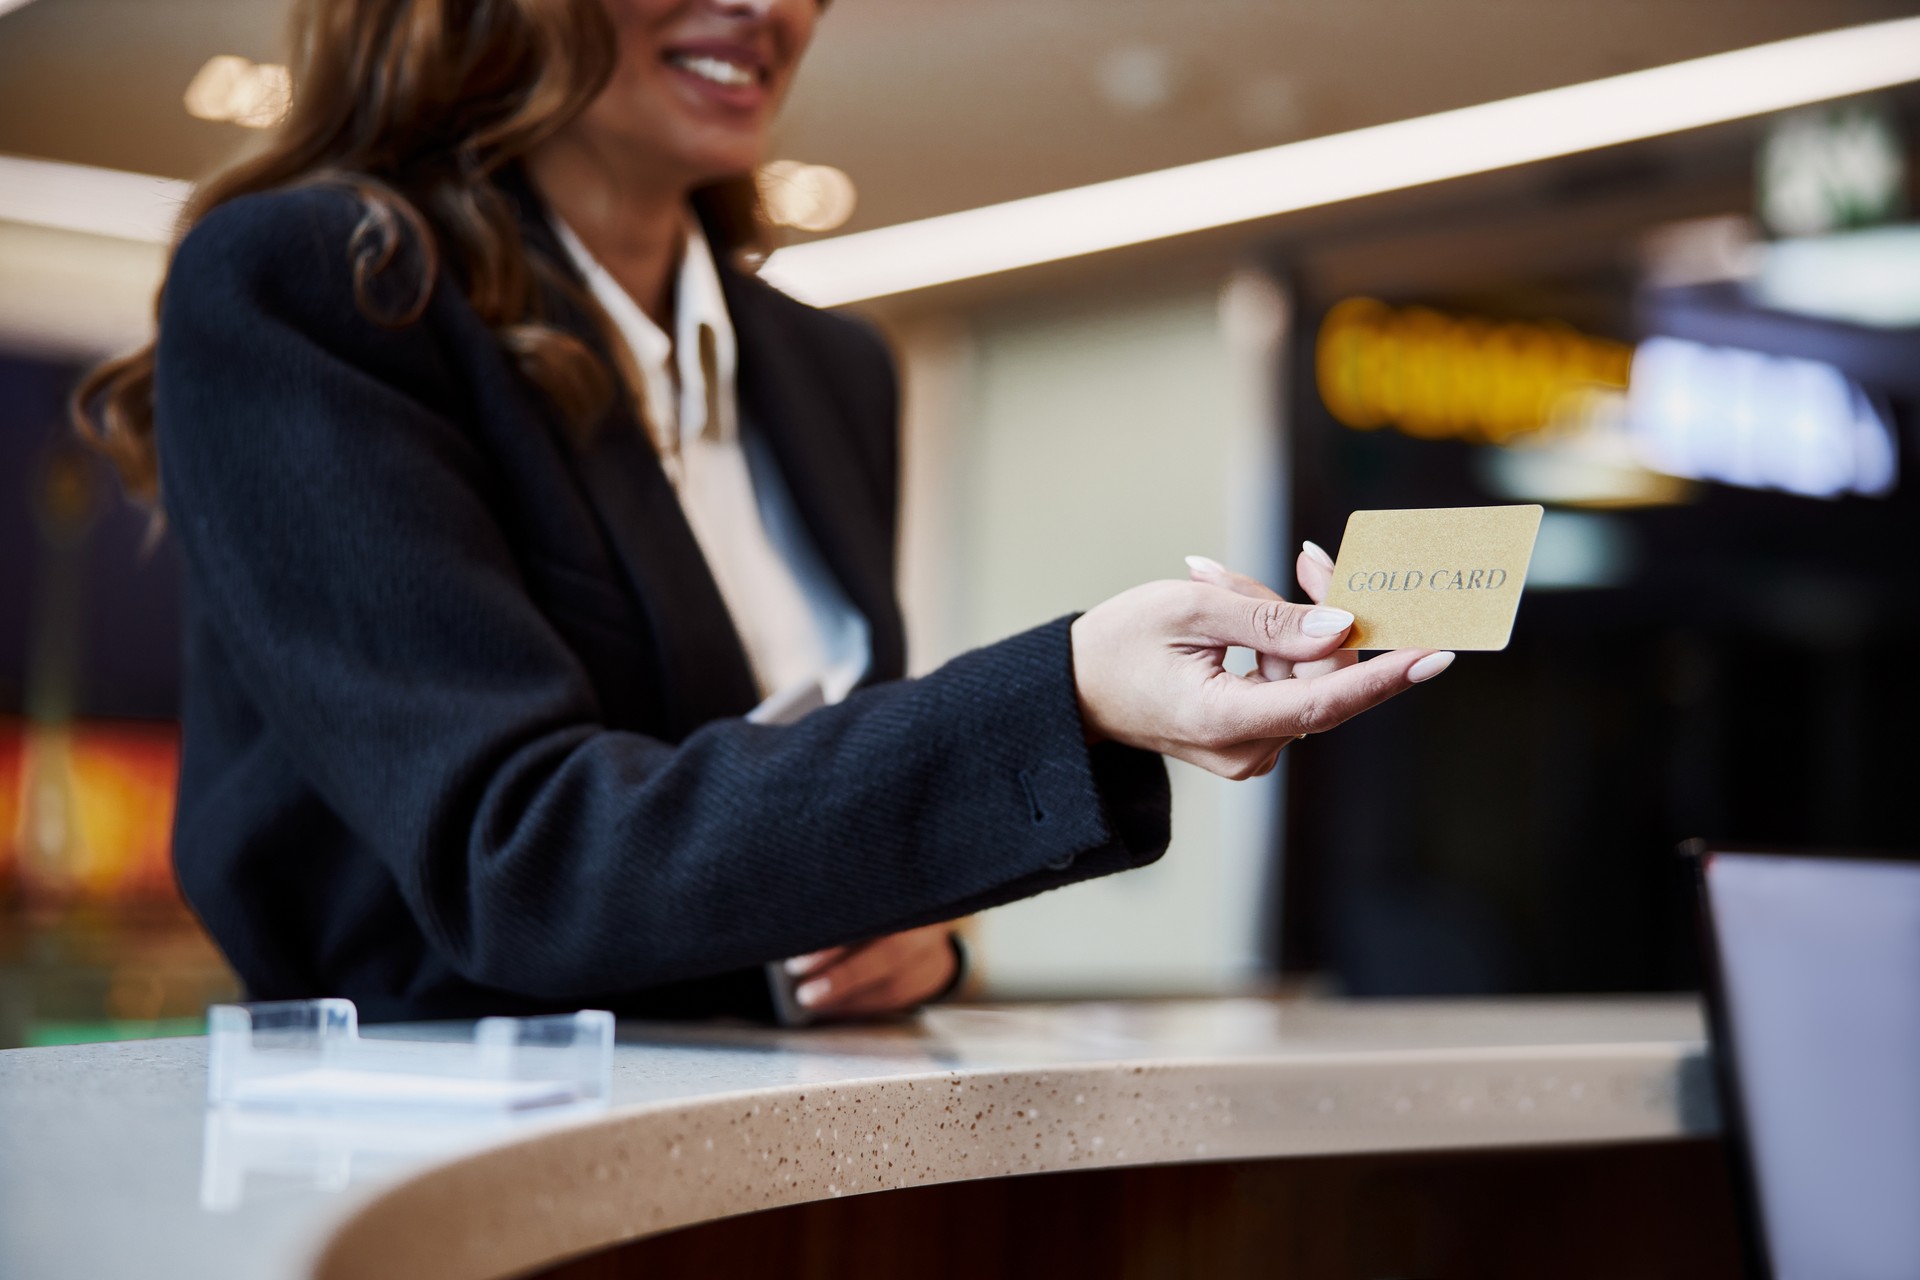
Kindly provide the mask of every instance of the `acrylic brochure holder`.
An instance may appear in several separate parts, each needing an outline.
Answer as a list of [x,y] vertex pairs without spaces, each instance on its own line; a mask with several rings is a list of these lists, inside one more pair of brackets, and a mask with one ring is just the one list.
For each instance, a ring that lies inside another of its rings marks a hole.
[[448,1029],[428,1025],[362,1038],[353,1002],[342,998],[211,1007],[209,1014],[209,1104],[214,1107],[314,1114],[388,1114],[403,1118],[479,1118],[605,1107],[610,1095],[614,1018],[604,1010],[525,1018],[486,1017],[471,1025],[470,1038],[454,1038]]
[[423,1162],[512,1137],[532,1126],[608,1106],[614,1021],[606,1012],[378,1029],[371,1037],[359,1036],[356,1009],[347,999],[323,1000],[213,1007],[209,1013],[209,1077],[200,1202],[208,1211],[234,1211],[253,1193],[272,1195],[292,1185],[337,1192],[359,1178],[396,1175]]

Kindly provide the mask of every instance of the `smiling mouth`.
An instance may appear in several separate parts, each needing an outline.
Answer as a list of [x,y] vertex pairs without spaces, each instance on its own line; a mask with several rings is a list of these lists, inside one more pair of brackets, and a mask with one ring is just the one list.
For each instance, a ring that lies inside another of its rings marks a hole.
[[757,68],[705,54],[669,54],[667,60],[670,65],[716,85],[727,88],[745,88],[757,86],[763,82],[763,73]]

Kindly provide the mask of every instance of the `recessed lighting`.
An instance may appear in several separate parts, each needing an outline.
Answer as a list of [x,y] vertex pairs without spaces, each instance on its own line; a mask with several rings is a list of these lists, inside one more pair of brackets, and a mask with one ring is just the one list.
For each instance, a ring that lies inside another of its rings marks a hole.
[[1163,46],[1142,44],[1125,46],[1107,53],[1096,65],[1096,84],[1103,99],[1109,107],[1124,114],[1143,116],[1155,114],[1167,108],[1176,96],[1179,79],[1173,57]]
[[1906,18],[1811,35],[1501,100],[784,248],[768,258],[763,276],[801,299],[826,307],[885,296],[1726,122],[1920,80],[1920,18]]
[[778,225],[810,232],[831,231],[845,224],[856,208],[857,194],[850,176],[836,167],[789,160],[776,160],[762,166],[756,174],[757,183],[770,218]]
[[188,112],[201,119],[256,128],[269,128],[281,122],[291,101],[291,80],[287,66],[271,63],[257,63],[235,55],[218,55],[209,59],[191,81],[183,97]]

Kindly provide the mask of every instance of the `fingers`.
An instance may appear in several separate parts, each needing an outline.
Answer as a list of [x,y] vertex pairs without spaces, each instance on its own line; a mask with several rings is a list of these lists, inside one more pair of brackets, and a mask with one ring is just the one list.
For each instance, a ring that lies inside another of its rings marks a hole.
[[1334,560],[1327,552],[1312,541],[1305,541],[1296,560],[1296,576],[1305,594],[1316,603],[1323,601],[1332,583]]
[[[1189,556],[1184,559],[1189,567],[1191,579],[1222,587],[1253,598],[1283,599],[1278,593],[1257,580],[1230,570],[1218,562],[1203,556]],[[1331,585],[1334,562],[1331,556],[1314,542],[1306,541],[1296,559],[1296,576],[1308,598],[1316,603],[1322,601]]]
[[[1251,598],[1282,599],[1280,595],[1256,579],[1232,571],[1208,557],[1190,555],[1186,558],[1191,580],[1219,586]],[[1296,664],[1267,653],[1257,654],[1260,674],[1267,680],[1317,676],[1355,663],[1359,656],[1352,651],[1337,650],[1326,658]],[[1306,541],[1296,560],[1296,576],[1305,594],[1315,603],[1323,601],[1330,586],[1334,562],[1331,556],[1314,542]]]
[[1291,661],[1306,661],[1321,658],[1336,650],[1353,622],[1352,615],[1343,610],[1293,604],[1274,596],[1252,597],[1205,582],[1192,601],[1189,625],[1196,629],[1198,642],[1208,645],[1238,645]]
[[[1304,593],[1316,603],[1323,603],[1332,584],[1333,558],[1313,541],[1305,541],[1296,560],[1296,576]],[[1316,662],[1296,665],[1293,674],[1301,678],[1312,678],[1358,662],[1357,652],[1342,650]]]
[[842,959],[856,948],[850,946],[835,946],[786,960],[783,965],[787,973],[791,975],[800,976],[826,968]]
[[952,979],[956,962],[945,925],[936,925],[879,938],[862,946],[839,949],[845,954],[837,962],[814,971],[796,990],[795,997],[807,1009],[824,1016],[855,1016],[902,1012],[913,1008],[939,993]]
[[1168,754],[1229,781],[1241,782],[1264,776],[1275,768],[1284,746],[1293,739],[1243,742],[1219,749],[1207,749],[1188,746],[1171,748]]
[[1252,598],[1279,600],[1281,596],[1269,587],[1255,579],[1229,570],[1218,562],[1203,556],[1186,556],[1185,560],[1193,580],[1223,587],[1238,594]]
[[1423,681],[1438,675],[1453,661],[1453,653],[1423,650],[1397,650],[1368,661],[1310,677],[1274,683],[1240,682],[1220,685],[1224,700],[1233,706],[1224,717],[1243,740],[1321,733]]
[[1298,678],[1313,678],[1354,665],[1359,661],[1359,653],[1353,650],[1340,650],[1318,661],[1293,664],[1293,675]]
[[[1278,593],[1256,579],[1229,570],[1216,561],[1204,556],[1187,556],[1186,560],[1192,580],[1222,587],[1248,598],[1278,600],[1282,598]],[[1291,678],[1294,673],[1292,663],[1273,654],[1255,653],[1261,678],[1272,680]]]

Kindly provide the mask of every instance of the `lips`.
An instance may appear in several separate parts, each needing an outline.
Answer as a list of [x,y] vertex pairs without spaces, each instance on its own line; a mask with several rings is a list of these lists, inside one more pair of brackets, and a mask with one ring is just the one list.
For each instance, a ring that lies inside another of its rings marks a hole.
[[679,69],[725,87],[749,87],[760,82],[757,69],[712,56],[688,54],[669,55],[669,63]]
[[763,59],[752,48],[735,44],[713,42],[673,46],[663,54],[663,59],[679,80],[704,100],[727,107],[748,109],[758,107],[764,101],[770,75]]

